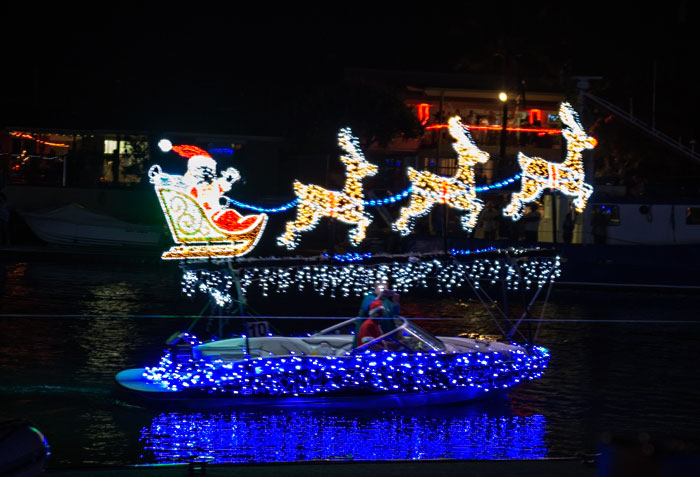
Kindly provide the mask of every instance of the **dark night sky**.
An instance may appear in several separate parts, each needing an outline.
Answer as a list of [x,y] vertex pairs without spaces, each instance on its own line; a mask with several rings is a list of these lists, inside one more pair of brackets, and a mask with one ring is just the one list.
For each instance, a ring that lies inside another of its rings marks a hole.
[[225,114],[248,113],[260,96],[279,97],[334,80],[346,67],[397,69],[418,71],[502,73],[504,56],[511,76],[516,68],[527,78],[578,74],[603,75],[599,93],[625,107],[632,96],[639,115],[649,114],[653,66],[657,60],[657,106],[659,124],[691,135],[700,125],[695,107],[700,97],[697,90],[698,10],[687,2],[675,0],[648,7],[632,2],[629,7],[611,6],[613,2],[545,3],[484,3],[454,7],[447,4],[398,4],[382,9],[347,3],[316,8],[288,5],[280,9],[267,3],[258,8],[241,8],[233,3],[191,2],[184,8],[170,3],[147,7],[128,3],[111,3],[106,10],[95,10],[95,3],[82,6],[10,7],[2,32],[5,55],[0,120],[8,124],[70,122],[74,125],[86,125],[100,117],[125,118],[117,127],[158,110],[160,117],[185,112],[195,122],[208,116],[210,110],[219,108]]

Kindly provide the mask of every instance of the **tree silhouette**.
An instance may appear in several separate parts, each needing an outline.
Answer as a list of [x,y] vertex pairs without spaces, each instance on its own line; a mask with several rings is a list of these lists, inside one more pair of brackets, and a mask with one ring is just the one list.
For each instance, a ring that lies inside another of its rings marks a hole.
[[385,146],[394,139],[401,136],[414,139],[423,133],[423,129],[412,108],[408,107],[396,91],[389,87],[377,85],[362,81],[352,81],[347,80],[337,82],[302,95],[290,105],[292,110],[287,116],[285,134],[300,151],[306,153],[334,153],[337,149],[337,133],[343,127],[350,127],[354,135],[359,137],[363,150],[374,144]]

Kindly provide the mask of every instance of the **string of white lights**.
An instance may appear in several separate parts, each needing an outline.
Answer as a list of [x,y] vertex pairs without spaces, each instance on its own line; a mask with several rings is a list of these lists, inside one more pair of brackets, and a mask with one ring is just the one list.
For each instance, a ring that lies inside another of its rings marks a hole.
[[[460,261],[453,257],[436,258],[425,260],[414,259],[403,263],[398,262],[369,264],[357,263],[302,264],[286,266],[240,268],[240,286],[243,296],[256,289],[265,297],[273,293],[284,293],[294,290],[300,292],[309,289],[319,294],[334,297],[362,296],[378,282],[391,282],[394,290],[401,293],[407,293],[412,289],[426,289],[432,286],[437,293],[448,293],[470,284],[476,288],[503,281],[507,290],[539,288],[560,277],[560,258],[555,256],[537,256],[522,260],[496,256],[485,258],[473,258],[469,261]],[[225,306],[232,303],[231,291],[234,281],[229,271],[185,270],[183,277],[183,292],[191,298],[197,291],[207,294],[213,298],[218,306]]]

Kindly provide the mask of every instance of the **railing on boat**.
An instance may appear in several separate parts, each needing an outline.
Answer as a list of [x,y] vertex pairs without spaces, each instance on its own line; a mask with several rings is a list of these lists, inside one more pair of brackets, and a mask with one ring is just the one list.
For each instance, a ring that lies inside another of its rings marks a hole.
[[[440,352],[445,349],[427,340],[419,334],[415,332],[411,325],[406,318],[399,316],[390,318],[400,320],[401,324],[388,332],[383,334],[376,338],[353,349],[352,354],[364,351],[376,344],[388,339],[412,352],[415,351],[400,341],[391,336],[403,331],[408,334],[420,342],[426,345],[428,350]],[[364,320],[369,318],[361,317],[355,317],[342,322],[320,331],[311,337],[323,336],[352,324],[354,324],[359,320]],[[433,339],[439,342],[438,338],[433,337]]]

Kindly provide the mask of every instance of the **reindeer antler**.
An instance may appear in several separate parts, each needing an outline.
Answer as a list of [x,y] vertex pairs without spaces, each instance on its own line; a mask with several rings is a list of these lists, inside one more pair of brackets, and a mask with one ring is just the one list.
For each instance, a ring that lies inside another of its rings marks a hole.
[[573,130],[577,132],[583,132],[583,128],[579,121],[578,116],[576,112],[568,102],[563,102],[560,107],[559,115],[562,123],[568,126]]
[[350,128],[342,128],[340,131],[338,136],[339,140],[339,146],[348,154],[350,159],[354,161],[359,162],[363,160],[364,156],[360,148],[359,142],[357,138],[353,136]]
[[448,119],[449,134],[457,141],[453,145],[453,147],[460,156],[466,155],[467,151],[476,147],[468,130],[462,125],[460,116],[454,116]]
[[459,156],[472,161],[472,163],[477,162],[485,163],[488,159],[488,154],[480,150],[473,140],[470,133],[469,129],[462,124],[460,116],[453,116],[448,121],[448,126],[450,134],[456,141],[452,146]]

